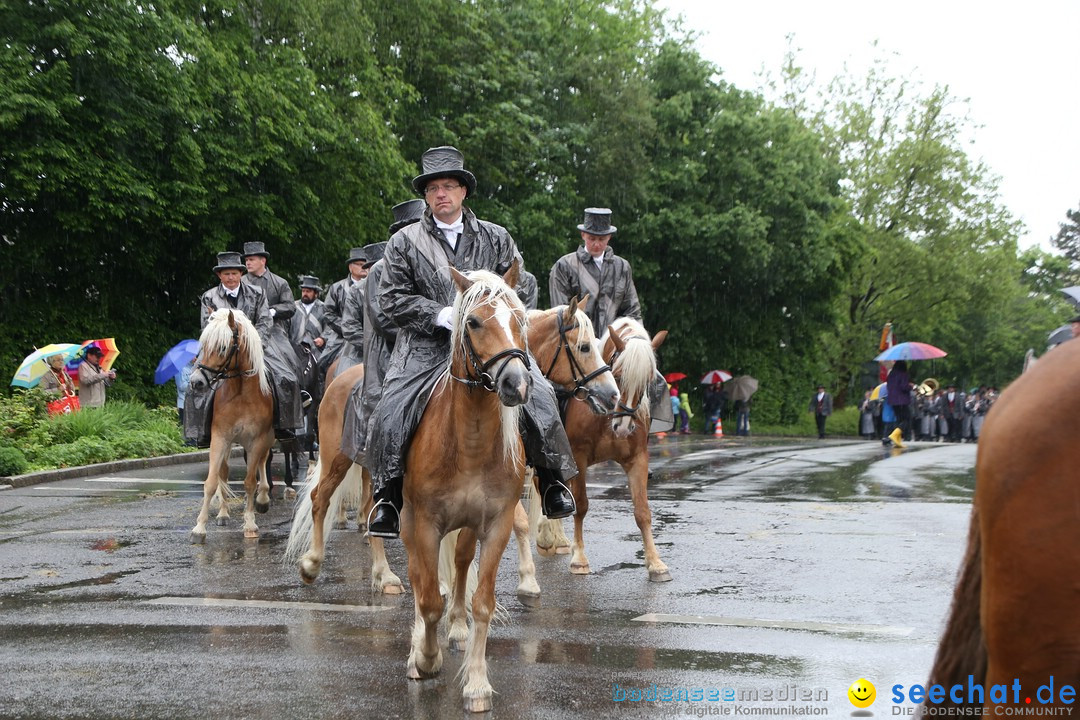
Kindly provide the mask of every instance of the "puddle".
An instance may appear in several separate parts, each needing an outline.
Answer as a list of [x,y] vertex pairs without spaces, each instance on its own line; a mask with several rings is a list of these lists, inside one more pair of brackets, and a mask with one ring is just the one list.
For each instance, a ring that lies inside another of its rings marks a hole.
[[34,588],[37,593],[43,593],[80,587],[88,587],[112,584],[118,580],[126,576],[135,574],[140,571],[134,570],[131,570],[105,574],[107,575],[56,585]]
[[114,536],[93,542],[89,545],[90,549],[112,553],[121,548],[128,547],[135,544],[135,541],[125,540],[118,541]]

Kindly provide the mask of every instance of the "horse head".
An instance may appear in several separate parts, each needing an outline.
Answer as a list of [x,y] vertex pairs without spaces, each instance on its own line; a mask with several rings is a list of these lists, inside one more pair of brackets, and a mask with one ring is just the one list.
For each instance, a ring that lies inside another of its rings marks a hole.
[[604,340],[603,357],[610,364],[623,398],[618,404],[618,410],[612,414],[611,431],[618,437],[628,437],[642,424],[647,430],[651,415],[648,389],[658,374],[655,351],[667,338],[667,331],[661,331],[652,339],[640,323],[630,318],[618,318],[609,328]]
[[263,394],[270,394],[269,384],[265,371],[262,343],[254,326],[242,311],[225,308],[216,310],[210,317],[200,337],[200,353],[195,368],[190,377],[190,386],[197,392],[205,390],[219,381],[233,378],[257,376],[260,382],[260,388]]
[[451,377],[472,387],[479,387],[497,394],[501,403],[507,407],[515,407],[526,403],[532,387],[526,333],[527,324],[526,311],[513,289],[519,273],[519,266],[516,260],[503,278],[487,271],[479,270],[463,274],[451,267],[450,272],[458,291],[454,306],[454,329],[452,335]]
[[535,311],[529,314],[529,343],[533,354],[544,374],[551,382],[573,393],[574,397],[587,403],[592,412],[599,415],[609,414],[615,410],[620,399],[620,392],[610,367],[604,362],[592,323],[584,311],[588,298],[587,294],[580,302],[574,297],[569,304],[544,311]]

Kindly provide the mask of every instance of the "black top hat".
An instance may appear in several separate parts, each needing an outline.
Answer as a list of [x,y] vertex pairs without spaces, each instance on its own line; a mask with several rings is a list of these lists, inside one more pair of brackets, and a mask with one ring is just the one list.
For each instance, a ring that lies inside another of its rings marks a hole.
[[97,355],[95,356],[101,357],[103,356],[103,352],[100,348],[95,345],[89,345],[84,351],[84,356]]
[[367,258],[364,266],[369,267],[383,258],[385,249],[387,242],[386,241],[370,244],[364,247]]
[[[389,226],[389,234],[393,234],[404,227],[420,220],[426,208],[426,204],[423,200],[417,199],[412,199],[394,206],[392,210],[395,220],[395,222]],[[377,261],[377,258],[371,262]]]
[[423,194],[428,181],[438,178],[447,177],[453,177],[458,179],[466,185],[466,198],[475,192],[476,184],[476,178],[472,173],[464,169],[463,154],[453,146],[442,146],[428,149],[422,156],[422,173],[414,178],[412,184],[417,193]]
[[212,269],[216,273],[223,270],[232,269],[237,269],[242,271],[246,271],[246,265],[242,262],[240,253],[236,252],[223,252],[217,254],[217,265]]
[[614,234],[618,229],[614,226],[610,225],[610,220],[612,211],[607,208],[586,208],[584,212],[584,223],[577,225],[577,229],[590,234],[603,236]]
[[269,254],[265,249],[264,243],[260,241],[254,241],[250,242],[245,242],[243,248],[243,253],[245,257],[250,256],[261,256],[269,258]]
[[319,278],[314,276],[304,275],[306,276],[301,276],[300,288],[302,289],[306,288],[321,291],[319,283]]
[[366,257],[364,247],[355,247],[350,249],[348,264],[355,262],[359,262],[363,263],[366,262]]

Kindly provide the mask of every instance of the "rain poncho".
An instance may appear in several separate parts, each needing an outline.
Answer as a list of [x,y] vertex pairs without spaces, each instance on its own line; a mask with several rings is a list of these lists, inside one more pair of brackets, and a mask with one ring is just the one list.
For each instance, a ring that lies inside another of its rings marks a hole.
[[301,374],[301,365],[289,338],[291,319],[296,310],[294,297],[287,281],[267,269],[260,277],[248,272],[243,276],[242,282],[261,289],[266,299],[267,311],[273,310],[271,326],[267,332],[260,331],[268,373],[274,388],[277,411],[277,427],[289,429],[303,427],[304,422],[299,387],[299,378]]
[[307,306],[300,300],[295,302],[296,310],[290,321],[290,339],[299,357],[301,345],[306,343],[317,359],[321,357],[322,349],[316,346],[315,340],[323,335],[324,330],[325,312],[325,304],[320,299],[316,299]]
[[[319,362],[320,370],[325,374],[330,365],[340,354],[344,341],[341,330],[341,319],[346,292],[354,284],[351,275],[332,284],[328,290],[324,304],[323,336],[325,343]],[[328,377],[327,384],[331,381]]]
[[340,327],[344,342],[339,357],[335,374],[339,375],[354,366],[364,362],[364,315],[363,310],[365,280],[355,284],[346,290],[342,310]]
[[626,260],[615,255],[610,247],[604,251],[602,268],[598,268],[586,248],[582,246],[574,252],[563,256],[554,264],[549,277],[551,306],[566,305],[573,296],[581,298],[588,294],[589,298],[585,311],[591,320],[598,335],[604,335],[609,324],[619,317],[630,317],[640,322],[642,318],[637,293],[633,283],[631,267]]
[[[484,269],[503,275],[518,256],[513,239],[503,227],[477,219],[469,209],[463,209],[464,231],[458,236],[456,248],[452,250],[441,230],[437,229],[429,209],[420,221],[397,232],[386,246],[383,274],[379,286],[379,303],[385,314],[400,328],[383,386],[383,395],[373,414],[366,459],[378,492],[390,478],[402,477],[409,443],[420,420],[432,389],[449,364],[449,332],[435,324],[440,309],[452,305],[457,291],[447,269],[451,264],[461,272]],[[529,400],[523,407],[526,457],[534,465],[560,470],[567,479],[578,473],[558,412],[554,392],[535,362],[531,363],[533,385]]]

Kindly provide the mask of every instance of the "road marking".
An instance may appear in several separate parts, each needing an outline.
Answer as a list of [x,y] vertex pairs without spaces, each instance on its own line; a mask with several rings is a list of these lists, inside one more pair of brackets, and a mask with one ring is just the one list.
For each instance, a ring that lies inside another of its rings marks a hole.
[[84,482],[101,483],[125,483],[129,484],[138,483],[165,484],[175,484],[190,485],[195,484],[202,485],[206,479],[194,479],[190,480],[170,479],[142,478],[114,477],[104,477],[100,478],[85,478]]
[[804,621],[791,621],[712,616],[681,615],[649,613],[633,618],[633,621],[644,622],[686,624],[702,624],[741,627],[799,630],[849,634],[868,634],[898,636],[909,636],[915,628],[909,627]]
[[304,602],[297,602],[235,599],[222,598],[174,597],[166,596],[161,598],[145,601],[146,604],[197,607],[218,607],[305,610],[313,610],[343,612],[381,612],[394,609],[388,606],[369,606]]

